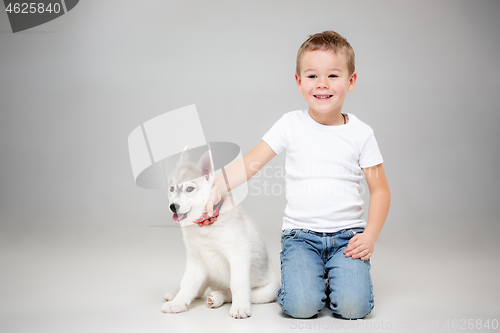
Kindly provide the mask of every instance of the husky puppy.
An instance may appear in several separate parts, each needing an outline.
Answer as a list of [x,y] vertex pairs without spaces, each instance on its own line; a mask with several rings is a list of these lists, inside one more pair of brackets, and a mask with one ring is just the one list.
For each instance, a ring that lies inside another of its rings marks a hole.
[[251,316],[251,303],[268,303],[276,300],[276,293],[280,285],[269,259],[265,243],[262,236],[248,216],[237,206],[224,212],[224,204],[230,204],[229,198],[224,198],[221,211],[215,223],[211,225],[200,227],[195,223],[203,214],[211,193],[211,189],[214,179],[209,152],[205,153],[197,163],[190,162],[186,150],[181,156],[176,169],[168,176],[170,209],[173,213],[173,220],[185,225],[182,229],[183,239],[187,249],[187,260],[186,269],[180,284],[180,288],[166,294],[162,312],[169,313],[177,313],[185,311],[194,298],[203,296],[206,289],[211,288],[206,300],[210,308],[217,308],[227,302],[232,302],[229,314],[234,318],[246,318]]

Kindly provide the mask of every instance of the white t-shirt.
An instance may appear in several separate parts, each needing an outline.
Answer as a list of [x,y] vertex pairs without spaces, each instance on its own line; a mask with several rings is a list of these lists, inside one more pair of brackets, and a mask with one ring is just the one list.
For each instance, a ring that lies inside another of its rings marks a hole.
[[366,223],[363,217],[362,187],[360,183],[364,176],[362,169],[380,164],[383,160],[372,129],[352,114],[348,114],[349,120],[347,124],[336,126],[322,125],[311,118],[309,111],[294,111],[284,114],[262,138],[277,155],[286,149],[286,194],[287,204],[282,229],[307,229],[319,232],[335,232],[346,228],[365,227]]

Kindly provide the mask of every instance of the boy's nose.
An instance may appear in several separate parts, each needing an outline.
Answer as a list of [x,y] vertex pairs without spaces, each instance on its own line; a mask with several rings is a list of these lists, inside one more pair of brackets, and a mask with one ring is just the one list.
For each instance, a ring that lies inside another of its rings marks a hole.
[[317,88],[327,88],[329,87],[327,82],[323,80],[319,79],[321,80],[318,81]]

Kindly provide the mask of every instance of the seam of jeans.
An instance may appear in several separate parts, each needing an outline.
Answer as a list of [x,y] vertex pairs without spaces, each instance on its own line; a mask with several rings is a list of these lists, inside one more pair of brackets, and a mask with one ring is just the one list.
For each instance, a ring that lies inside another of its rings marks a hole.
[[[373,286],[373,282],[372,277],[370,272],[369,274],[370,292],[370,298],[369,302],[370,304],[370,309],[366,315],[365,313],[365,316],[371,313],[374,307],[374,299]],[[370,266],[369,270],[371,271],[371,268],[370,259],[367,259],[365,262]]]
[[337,237],[332,237],[332,244],[331,253],[332,255],[335,251],[335,247],[336,246],[335,242],[336,244],[335,239]]
[[285,288],[284,289],[285,281],[283,277],[283,261],[281,255],[280,257],[280,264],[281,286],[278,292],[279,293],[278,300],[280,306],[283,310],[284,306]]
[[[369,277],[370,283],[370,290],[371,294],[370,301],[371,308],[370,313],[374,306],[374,300],[373,285],[373,281],[370,273]],[[370,266],[370,272],[371,270],[371,264]],[[369,262],[369,258],[368,261],[369,265],[370,264]]]

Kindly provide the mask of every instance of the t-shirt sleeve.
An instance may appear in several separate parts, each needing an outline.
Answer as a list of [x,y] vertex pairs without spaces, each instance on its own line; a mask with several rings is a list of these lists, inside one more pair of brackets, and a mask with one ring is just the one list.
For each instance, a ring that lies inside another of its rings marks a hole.
[[366,142],[361,152],[359,160],[359,164],[361,168],[365,168],[374,166],[383,163],[383,159],[378,146],[373,130],[371,130]]
[[266,142],[270,147],[277,155],[286,149],[285,132],[286,124],[286,114],[277,121],[267,133],[263,136],[262,140]]

